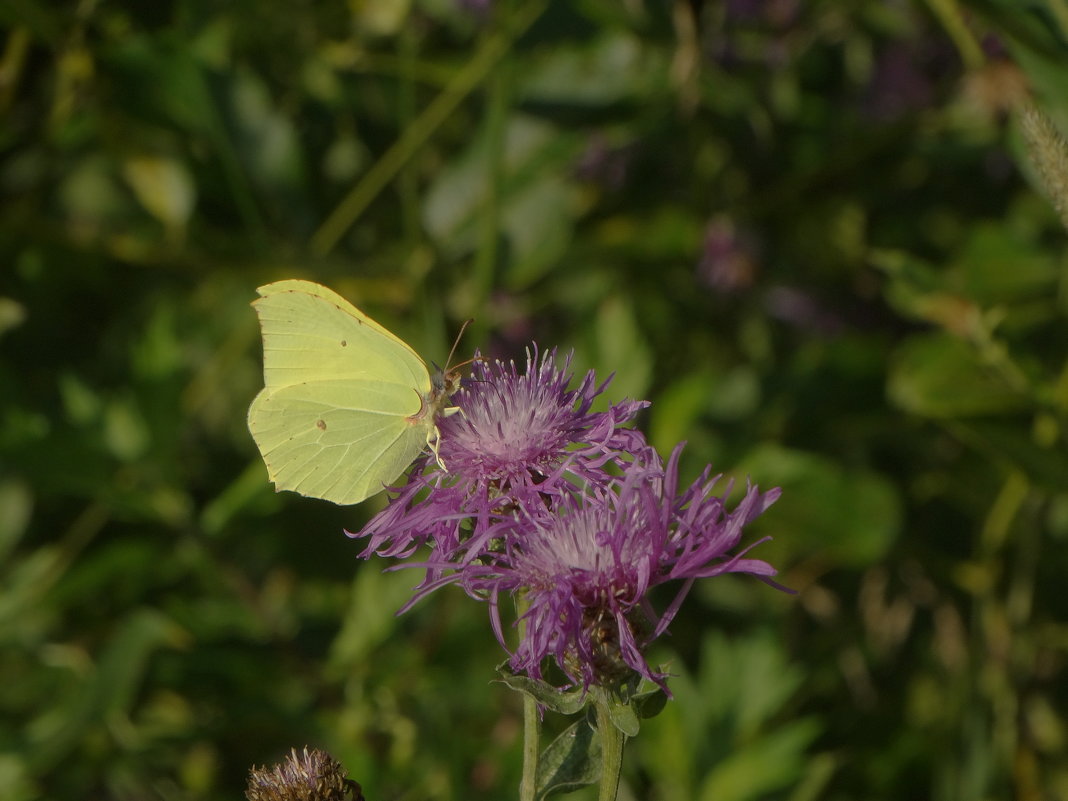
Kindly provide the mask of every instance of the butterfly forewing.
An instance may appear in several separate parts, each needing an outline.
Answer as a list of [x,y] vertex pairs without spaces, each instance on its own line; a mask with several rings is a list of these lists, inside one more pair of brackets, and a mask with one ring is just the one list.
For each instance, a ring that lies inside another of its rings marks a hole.
[[269,285],[260,289],[262,297],[253,304],[260,318],[264,347],[264,385],[269,389],[315,380],[371,378],[409,385],[424,394],[430,390],[429,373],[424,362],[408,345],[330,290],[310,282],[292,280]]

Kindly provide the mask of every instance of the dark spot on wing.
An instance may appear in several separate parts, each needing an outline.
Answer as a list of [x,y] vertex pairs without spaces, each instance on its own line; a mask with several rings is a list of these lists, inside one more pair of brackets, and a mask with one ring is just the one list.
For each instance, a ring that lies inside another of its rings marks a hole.
[[319,419],[316,423],[317,428],[323,431],[327,430],[327,424],[323,419]]
[[340,343],[342,347],[346,347],[347,345],[347,341],[342,339]]

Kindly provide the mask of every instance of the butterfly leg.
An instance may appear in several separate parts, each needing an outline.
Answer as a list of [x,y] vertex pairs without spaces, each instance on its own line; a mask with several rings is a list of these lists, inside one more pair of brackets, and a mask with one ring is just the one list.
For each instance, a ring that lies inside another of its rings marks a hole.
[[447,472],[447,468],[440,456],[439,450],[440,438],[440,432],[436,424],[431,430],[427,432],[427,443],[437,462],[441,469]]

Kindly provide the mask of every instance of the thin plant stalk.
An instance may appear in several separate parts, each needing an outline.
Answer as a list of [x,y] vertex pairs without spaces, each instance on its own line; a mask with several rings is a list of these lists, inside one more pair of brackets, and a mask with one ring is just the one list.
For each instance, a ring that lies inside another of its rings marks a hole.
[[535,801],[537,787],[537,773],[539,758],[541,727],[541,718],[539,713],[537,701],[531,696],[523,693],[524,724],[523,771],[520,786],[520,801]]
[[444,89],[406,129],[399,139],[387,150],[344,198],[313,235],[310,242],[311,251],[319,256],[327,255],[361,214],[398,173],[403,166],[440,126],[466,97],[489,76],[493,69],[508,52],[514,42],[540,15],[548,0],[540,0],[526,5],[510,20],[511,26],[488,39],[465,67],[461,69]]
[[[485,308],[489,300],[490,291],[494,284],[494,274],[498,257],[498,239],[500,224],[501,187],[503,174],[506,128],[511,98],[511,71],[510,59],[506,53],[502,58],[492,78],[489,89],[489,100],[485,122],[485,133],[487,149],[487,163],[485,203],[479,216],[481,226],[479,246],[475,256],[473,271],[477,292],[477,308]],[[505,16],[507,30],[512,4],[507,2],[500,5],[499,12]],[[481,340],[487,321],[475,322],[480,328],[475,335]]]
[[[541,731],[541,717],[536,699],[527,693],[523,693],[524,729],[523,760],[523,768],[520,786],[520,801],[534,801],[537,789],[537,773],[540,753]],[[517,608],[521,639],[525,634],[526,621],[522,617],[527,608],[526,596],[521,596],[517,602]]]
[[625,735],[614,725],[608,710],[608,702],[600,692],[596,708],[598,731],[601,741],[601,750],[602,764],[598,801],[613,801],[617,798],[622,762],[622,758]]

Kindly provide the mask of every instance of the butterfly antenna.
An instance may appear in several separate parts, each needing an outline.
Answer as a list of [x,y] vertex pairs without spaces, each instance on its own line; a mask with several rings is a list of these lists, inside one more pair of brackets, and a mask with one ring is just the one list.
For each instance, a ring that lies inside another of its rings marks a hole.
[[[474,322],[473,318],[469,318],[463,322],[453,344],[446,362],[445,372],[448,372],[451,368],[452,360],[461,339],[468,326]],[[470,362],[465,362],[454,367],[459,367]]]

